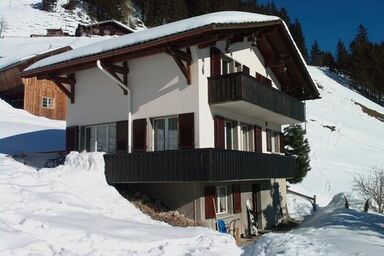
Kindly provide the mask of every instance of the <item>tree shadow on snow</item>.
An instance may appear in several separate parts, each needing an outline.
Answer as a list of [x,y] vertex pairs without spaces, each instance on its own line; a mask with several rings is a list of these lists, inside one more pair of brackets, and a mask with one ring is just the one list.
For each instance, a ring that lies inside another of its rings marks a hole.
[[64,150],[65,146],[65,130],[53,129],[48,130],[44,130],[33,132],[20,134],[0,139],[0,153],[12,155],[24,153],[42,152],[59,151]]

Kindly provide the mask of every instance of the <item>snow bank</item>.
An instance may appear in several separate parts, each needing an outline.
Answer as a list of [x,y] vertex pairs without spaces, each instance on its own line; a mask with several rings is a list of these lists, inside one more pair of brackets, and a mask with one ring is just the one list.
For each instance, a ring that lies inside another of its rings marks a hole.
[[2,210],[0,221],[0,255],[160,255],[240,255],[241,251],[236,245],[234,240],[231,236],[218,233],[206,228],[177,228],[151,219],[142,213],[126,200],[112,187],[107,185],[104,174],[104,163],[102,153],[82,153],[72,152],[66,159],[65,165],[52,169],[43,169],[39,171],[21,164],[8,157],[0,156],[0,203]]
[[297,229],[285,234],[270,233],[262,236],[256,243],[246,248],[244,255],[345,255],[384,255],[384,215],[370,213],[366,213],[352,209],[344,209],[344,194],[338,194],[333,199],[328,206],[322,209],[306,221]]
[[296,220],[301,221],[307,216],[311,214],[313,210],[313,206],[311,202],[307,199],[288,193],[287,196],[287,200],[288,212],[290,217]]
[[28,152],[36,152],[57,151],[64,150],[65,142],[65,130],[66,122],[64,121],[51,120],[44,117],[38,117],[29,113],[29,112],[19,109],[14,108],[4,101],[0,99],[0,153],[9,154],[16,154]]
[[[356,102],[384,114],[384,108],[376,104],[352,90],[347,88],[341,77],[331,77],[327,71],[314,67],[309,67],[310,74],[319,86],[322,99],[306,102],[307,120],[307,136],[311,149],[310,157],[312,169],[300,184],[293,184],[290,189],[309,195],[317,194],[318,204],[322,206],[327,205],[334,195],[342,192],[349,193],[353,192],[352,181],[356,173],[362,173],[373,166],[384,167],[384,140],[380,139],[384,137],[384,123],[364,113]],[[324,126],[335,126],[334,132]]]

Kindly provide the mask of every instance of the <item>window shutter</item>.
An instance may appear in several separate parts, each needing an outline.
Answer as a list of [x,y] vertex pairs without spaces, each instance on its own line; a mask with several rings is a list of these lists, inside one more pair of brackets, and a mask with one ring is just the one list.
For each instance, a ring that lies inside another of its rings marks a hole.
[[214,121],[214,128],[215,144],[215,148],[224,149],[225,147],[224,128],[224,120],[223,118],[219,116],[215,116]]
[[272,151],[272,133],[270,129],[268,129],[266,130],[267,140],[267,151],[270,152]]
[[284,150],[285,144],[285,140],[284,133],[280,133],[279,135],[280,145],[280,153],[285,153],[285,148]]
[[128,121],[126,120],[124,121],[120,121],[116,123],[116,151],[120,152],[125,151],[127,151],[128,147]]
[[132,130],[133,134],[133,152],[145,152],[147,148],[147,140],[146,136],[147,132],[146,129],[147,123],[146,119],[135,119],[137,120],[133,120],[132,126],[133,126]]
[[78,150],[78,126],[72,126],[66,128],[66,152],[69,153],[70,151],[74,151]]
[[232,185],[233,204],[233,213],[241,213],[242,209],[241,208],[241,196],[240,185],[238,184],[234,184],[236,185]]
[[191,149],[195,147],[194,134],[194,113],[187,113],[185,114],[180,114],[179,117],[179,137],[180,149]]
[[215,208],[213,202],[215,199],[216,201],[216,190],[215,186],[206,186],[205,189],[205,219],[210,219],[215,218],[216,212],[215,213]]
[[255,135],[254,137],[255,141],[255,152],[262,153],[262,131],[261,127],[257,126],[256,125],[254,129]]
[[220,50],[214,47],[211,47],[210,49],[211,59],[211,63],[210,61],[211,67],[211,77],[218,76],[221,74],[221,67],[220,62],[221,58],[221,54]]

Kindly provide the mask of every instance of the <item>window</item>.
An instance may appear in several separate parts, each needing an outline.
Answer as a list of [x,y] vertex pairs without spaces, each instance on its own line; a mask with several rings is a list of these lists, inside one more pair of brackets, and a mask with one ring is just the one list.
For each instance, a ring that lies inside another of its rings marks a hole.
[[225,145],[225,149],[232,149],[232,150],[236,149],[237,136],[236,129],[236,123],[228,121],[225,121],[224,124],[224,133]]
[[222,65],[222,73],[223,75],[227,74],[232,73],[231,70],[231,68],[232,60],[228,58],[223,57],[221,61]]
[[164,118],[154,119],[153,123],[154,133],[153,140],[154,138],[154,150],[156,151],[167,150],[173,150],[178,148],[178,136],[177,117],[167,117],[169,118]]
[[277,132],[273,132],[273,152],[277,152],[278,153],[280,152],[280,148],[279,133]]
[[272,152],[272,131],[268,129],[266,130],[267,144],[267,150],[268,152]]
[[89,152],[93,152],[97,151],[101,152],[112,153],[116,151],[116,124],[115,123],[109,124],[98,125],[86,127],[86,150]]
[[216,210],[217,214],[226,213],[228,212],[228,204],[227,187],[225,186],[217,186],[216,189]]
[[42,102],[42,106],[43,108],[47,108],[52,109],[53,107],[53,99],[48,97],[43,97]]
[[240,128],[240,145],[239,149],[245,151],[253,151],[253,148],[252,127],[248,125],[241,125]]

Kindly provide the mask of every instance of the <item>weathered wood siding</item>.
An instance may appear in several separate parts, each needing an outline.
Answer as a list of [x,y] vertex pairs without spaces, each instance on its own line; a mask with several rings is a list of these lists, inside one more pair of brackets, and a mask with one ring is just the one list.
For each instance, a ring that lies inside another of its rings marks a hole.
[[13,68],[10,68],[6,70],[0,71],[0,92],[2,91],[6,91],[10,89],[18,86],[23,84],[22,83],[21,74],[17,66]]
[[[32,114],[40,116],[44,116],[51,119],[64,120],[66,119],[67,107],[67,99],[65,95],[58,88],[54,83],[48,80],[38,80],[36,77],[32,78],[22,79],[25,86],[24,95],[24,109]],[[44,96],[48,97],[53,99],[53,108],[50,109],[42,107],[42,100]]]

